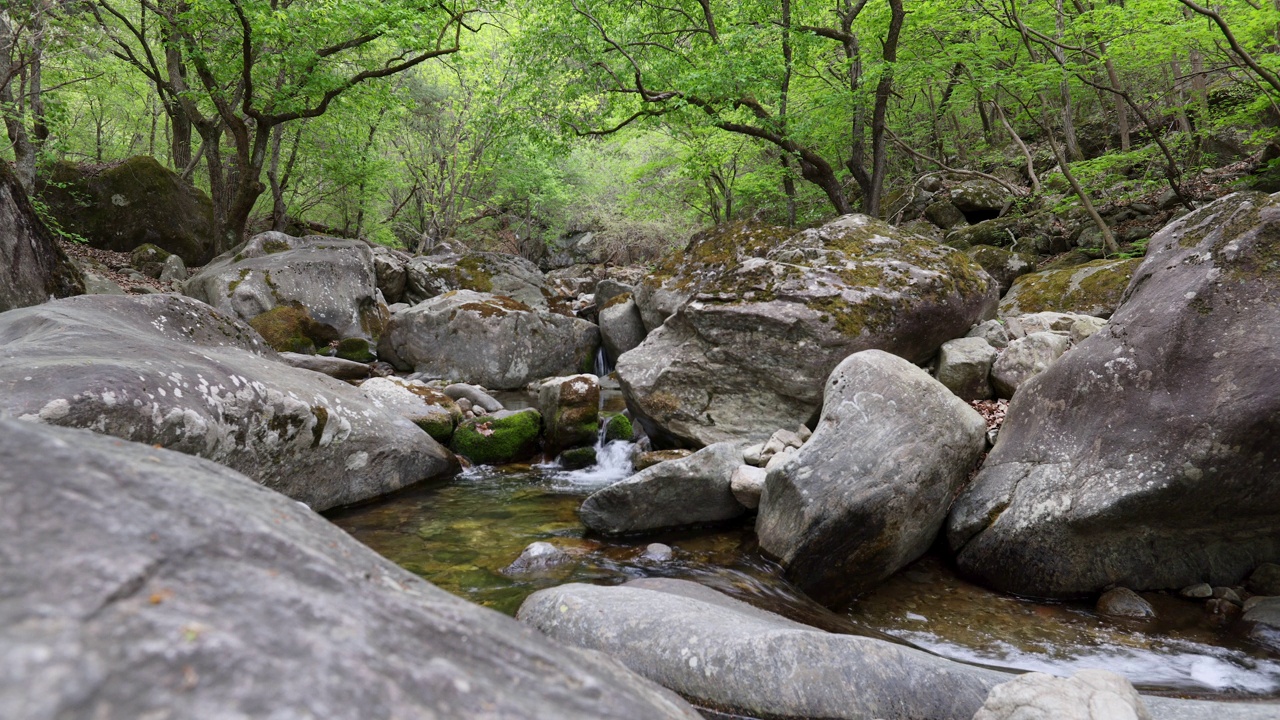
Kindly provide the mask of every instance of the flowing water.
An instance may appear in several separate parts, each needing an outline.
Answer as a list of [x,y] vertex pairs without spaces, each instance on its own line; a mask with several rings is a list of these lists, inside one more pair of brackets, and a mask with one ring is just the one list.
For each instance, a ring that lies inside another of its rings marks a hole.
[[[585,470],[566,472],[553,464],[474,468],[447,482],[414,488],[372,503],[330,513],[330,519],[379,553],[450,592],[511,615],[527,595],[539,589],[569,582],[616,584],[638,577],[676,577],[700,582],[751,603],[827,630],[885,637],[953,659],[991,667],[1068,674],[1088,666],[1120,672],[1141,688],[1191,694],[1280,696],[1280,656],[1253,643],[1237,631],[1210,623],[1200,604],[1161,594],[1148,594],[1161,619],[1148,623],[1122,623],[1097,617],[1088,604],[1035,602],[988,591],[957,578],[944,562],[930,555],[899,573],[839,614],[818,606],[784,580],[778,567],[758,554],[749,519],[736,524],[636,538],[607,539],[587,534],[575,514],[587,493],[630,475],[630,443],[616,442],[597,446],[599,465]],[[503,572],[532,541],[547,541],[568,553],[572,561],[531,575]],[[648,561],[641,554],[651,541],[673,546],[675,556],[667,562]]]

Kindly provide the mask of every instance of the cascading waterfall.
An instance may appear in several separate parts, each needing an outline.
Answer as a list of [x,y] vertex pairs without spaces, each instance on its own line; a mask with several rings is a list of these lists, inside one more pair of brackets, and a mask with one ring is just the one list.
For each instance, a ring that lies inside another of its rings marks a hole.
[[597,349],[594,362],[594,372],[598,378],[604,379],[614,370],[609,361],[605,348],[601,345]]
[[[607,425],[603,420],[605,397],[602,389],[599,410],[601,419],[595,445],[596,463],[590,467],[571,471],[562,470],[553,472],[552,477],[557,485],[562,485],[569,489],[578,490],[603,487],[628,477],[634,473],[631,457],[634,444],[628,440],[607,441],[606,436]],[[602,348],[597,354],[596,360],[597,372],[607,367],[607,359]],[[606,372],[597,376],[603,378],[608,374]]]

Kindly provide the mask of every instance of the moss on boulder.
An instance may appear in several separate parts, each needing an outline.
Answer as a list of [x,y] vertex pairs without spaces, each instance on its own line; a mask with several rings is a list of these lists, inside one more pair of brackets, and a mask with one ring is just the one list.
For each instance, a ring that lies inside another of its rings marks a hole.
[[338,342],[336,349],[336,357],[356,362],[367,363],[375,361],[377,357],[370,347],[370,343],[365,338],[345,338]]
[[620,414],[616,414],[609,417],[605,420],[605,440],[609,442],[616,441],[630,441],[633,437],[634,430],[631,421],[624,415]]
[[500,464],[529,459],[538,451],[541,428],[541,414],[532,408],[519,411],[500,411],[493,414],[466,420],[458,425],[449,444],[454,452],[478,464]]
[[1133,274],[1141,263],[1141,259],[1099,260],[1068,268],[1024,275],[1018,278],[1000,303],[999,312],[1001,316],[1007,317],[1048,311],[1083,314],[1106,318],[1118,307]]
[[681,252],[674,254],[641,282],[635,297],[647,327],[665,304],[678,310],[640,344],[618,359],[617,373],[634,418],[659,445],[697,447],[725,440],[764,439],[779,427],[792,427],[808,420],[821,402],[821,388],[828,374],[845,356],[866,349],[883,349],[915,362],[927,360],[944,341],[963,335],[973,324],[994,314],[999,287],[980,265],[963,253],[864,215],[846,215],[819,227],[798,232],[777,226],[732,225],[700,234]]
[[249,325],[257,330],[270,347],[280,352],[294,352],[308,354],[313,354],[317,347],[326,346],[337,338],[337,334],[329,326],[316,322],[300,305],[282,305],[249,319]]
[[204,265],[216,254],[213,203],[205,193],[150,157],[136,156],[121,162],[105,166],[80,166],[60,161],[42,175],[37,185],[37,193],[64,230],[84,237],[91,246],[121,252],[130,252],[142,244],[150,243],[179,256],[189,265]]

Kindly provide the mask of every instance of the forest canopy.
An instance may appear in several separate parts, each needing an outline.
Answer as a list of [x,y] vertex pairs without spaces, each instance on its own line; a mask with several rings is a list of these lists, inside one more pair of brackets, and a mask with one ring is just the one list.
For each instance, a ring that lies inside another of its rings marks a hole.
[[1203,168],[1251,154],[1258,163],[1273,159],[1280,112],[1280,12],[1274,3],[1232,0],[1205,5],[1189,0],[780,0],[529,0],[462,2],[458,0],[7,0],[0,11],[0,96],[11,162],[29,190],[58,162],[101,165],[149,154],[210,194],[224,250],[249,232],[270,228],[332,233],[422,251],[444,241],[525,253],[574,233],[592,232],[610,248],[659,248],[680,244],[700,226],[744,220],[801,225],[855,210],[893,219],[920,178],[943,171],[988,177],[1014,196],[1084,204],[1166,188],[1183,200],[1182,185]]

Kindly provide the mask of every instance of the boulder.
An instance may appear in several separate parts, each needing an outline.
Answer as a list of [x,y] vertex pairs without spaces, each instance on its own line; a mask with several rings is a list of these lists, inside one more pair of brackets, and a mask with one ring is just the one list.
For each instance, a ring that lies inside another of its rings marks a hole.
[[975,322],[991,316],[998,290],[989,276],[963,253],[899,231],[866,215],[847,215],[818,228],[795,233],[786,229],[732,225],[703,233],[649,276],[642,286],[690,293],[691,299],[638,347],[619,358],[616,373],[634,419],[658,445],[698,447],[723,440],[762,440],[779,427],[794,427],[809,420],[820,406],[822,384],[836,364],[852,353],[871,348],[883,349],[917,363],[927,360],[944,341],[963,335]]
[[992,180],[975,178],[963,181],[946,193],[953,205],[964,214],[971,224],[998,216],[1010,198],[1007,189]]
[[1117,617],[1135,619],[1150,619],[1156,617],[1156,612],[1150,603],[1132,590],[1122,587],[1118,587],[1103,593],[1096,605],[1096,610],[1099,614]]
[[593,294],[596,306],[602,308],[610,304],[611,300],[623,294],[633,295],[636,287],[632,284],[624,282],[611,278],[605,278],[595,284]]
[[545,310],[549,308],[546,278],[536,265],[516,255],[488,252],[473,252],[460,255],[453,254],[415,257],[406,265],[407,283],[404,296],[407,301],[415,304],[452,291],[466,290],[508,297],[535,309]]
[[385,300],[389,304],[400,303],[404,297],[407,286],[408,273],[407,267],[414,257],[405,252],[378,245],[371,245],[377,288],[382,292]]
[[5,551],[0,558],[5,600],[0,606],[0,705],[11,718],[142,718],[319,717],[343,720],[370,718],[615,718],[699,718],[683,701],[601,655],[565,647],[508,618],[458,599],[387,561],[313,512],[231,470],[201,459],[83,431],[39,426],[0,417],[0,527],[5,527]]
[[985,321],[976,325],[967,333],[966,337],[974,337],[981,338],[997,349],[1004,349],[1014,338],[1003,320],[994,319]]
[[502,464],[526,460],[538,453],[541,417],[537,410],[525,409],[518,411],[504,410],[460,422],[456,427],[451,442],[453,451],[478,464]]
[[571,561],[572,557],[568,553],[545,541],[540,541],[529,544],[510,565],[501,571],[506,575],[517,575],[542,572]]
[[1001,248],[979,245],[966,251],[984,270],[996,280],[1001,293],[1006,292],[1019,277],[1035,272],[1036,266],[1035,256],[1012,252]]
[[324,374],[342,380],[361,380],[367,378],[371,375],[371,369],[368,364],[355,362],[333,357],[319,356],[287,352],[283,352],[278,354],[281,360],[294,367]]
[[1047,369],[1067,351],[1070,345],[1070,338],[1065,335],[1052,332],[1034,332],[1030,334],[1012,341],[993,363],[990,376],[991,384],[1000,398],[1012,398],[1017,389],[1031,378]]
[[644,676],[697,703],[727,715],[791,720],[810,719],[928,718],[932,720],[970,720],[992,688],[1010,677],[1002,673],[960,665],[909,647],[867,637],[827,633],[761,610],[690,581],[654,578],[608,587],[572,583],[534,593],[522,605],[516,617],[561,642],[604,652]]
[[1111,323],[1020,388],[1010,405],[998,442],[973,482],[957,500],[949,522],[949,538],[961,570],[998,589],[1027,595],[1059,596],[1095,593],[1114,583],[1137,590],[1174,589],[1205,581],[1215,585],[1236,585],[1261,562],[1280,561],[1280,486],[1273,481],[1280,458],[1280,388],[1273,369],[1280,366],[1280,240],[1280,198],[1237,192],[1176,221],[1152,237],[1147,255]]
[[365,242],[319,236],[295,237],[271,230],[255,236],[236,250],[216,258],[187,282],[184,293],[247,321],[282,305],[299,305],[317,322],[332,328],[339,337],[377,338],[386,320],[385,307],[378,302],[372,253]]
[[171,254],[163,262],[158,278],[163,283],[184,283],[188,278],[189,272],[184,262],[181,257],[175,254]]
[[1130,259],[1126,260],[1099,260],[1068,268],[1032,273],[1018,277],[1000,302],[999,315],[1005,317],[1048,311],[1069,312],[1108,318],[1117,308],[1133,274],[1143,260]]
[[634,436],[634,430],[629,418],[621,414],[615,414],[604,419],[604,438],[606,442],[621,441],[631,441]]
[[37,185],[37,194],[64,230],[82,237],[93,247],[126,253],[145,243],[150,243],[179,256],[190,266],[204,265],[218,253],[219,240],[216,236],[212,201],[205,193],[150,157],[136,156],[118,163],[104,166],[79,166],[64,162],[57,163],[42,175]]
[[166,261],[172,254],[150,243],[146,243],[135,248],[129,253],[130,267],[149,277],[155,278],[159,277]]
[[544,448],[548,454],[554,456],[569,448],[595,444],[599,431],[600,385],[597,376],[589,374],[579,374],[548,380],[539,387],[538,404],[543,420]]
[[938,381],[957,396],[966,401],[989,399],[993,395],[989,375],[999,352],[982,337],[966,337],[948,341],[943,344],[938,355],[936,375]]
[[827,383],[822,416],[811,438],[778,468],[770,470],[760,502],[756,530],[762,552],[780,561],[788,578],[813,598],[830,605],[847,601],[920,556],[931,545],[945,519],[950,503],[985,450],[986,421],[970,406],[921,369],[900,358],[876,349],[851,355],[833,371]]
[[1129,681],[1122,676],[1106,671],[1089,669],[1080,671],[1070,678],[1061,678],[1037,672],[1028,673],[995,687],[977,713],[973,716],[973,720],[1152,720],[1153,716]]
[[730,480],[731,491],[740,504],[750,510],[759,508],[761,497],[767,477],[767,471],[763,468],[745,464],[735,469]]
[[390,377],[380,377],[367,380],[359,386],[360,391],[376,406],[391,414],[407,419],[427,433],[436,441],[443,444],[448,443],[453,434],[455,425],[462,419],[462,413],[454,401],[439,390],[419,382]]
[[580,520],[588,529],[607,534],[624,534],[723,521],[742,516],[747,509],[736,500],[731,489],[731,477],[741,462],[741,449],[733,442],[713,444],[685,458],[658,463],[626,479],[600,489],[586,498],[579,511]]
[[479,407],[489,413],[495,412],[504,409],[502,404],[483,389],[474,385],[463,383],[454,383],[444,387],[442,392],[450,398],[457,400],[465,399],[474,406]]
[[392,317],[378,347],[379,356],[404,371],[412,370],[433,377],[498,389],[517,389],[544,377],[569,375],[591,369],[599,342],[599,328],[586,321],[539,310],[508,297],[463,290],[438,295]]
[[33,208],[26,193],[7,162],[0,160],[0,312],[45,302],[50,299],[80,295],[86,292],[85,279],[80,271],[68,258]]
[[936,200],[925,208],[924,214],[928,221],[945,230],[949,230],[966,224],[965,215],[949,201],[945,200]]
[[634,453],[632,459],[633,466],[637,472],[642,471],[662,463],[687,458],[694,452],[686,449],[673,449],[671,450],[649,451],[639,451]]
[[598,316],[602,342],[608,356],[615,364],[621,355],[639,346],[646,337],[645,327],[639,309],[630,293],[624,293],[615,296],[600,307]]
[[1273,563],[1263,563],[1253,570],[1249,576],[1246,585],[1249,591],[1257,595],[1272,596],[1280,596],[1280,565]]
[[79,427],[204,457],[241,471],[267,486],[319,509],[362,501],[450,471],[457,465],[452,455],[407,420],[385,414],[348,383],[285,364],[247,325],[196,300],[176,295],[161,294],[144,296],[93,295],[61,300],[0,315],[0,414],[56,425]]

